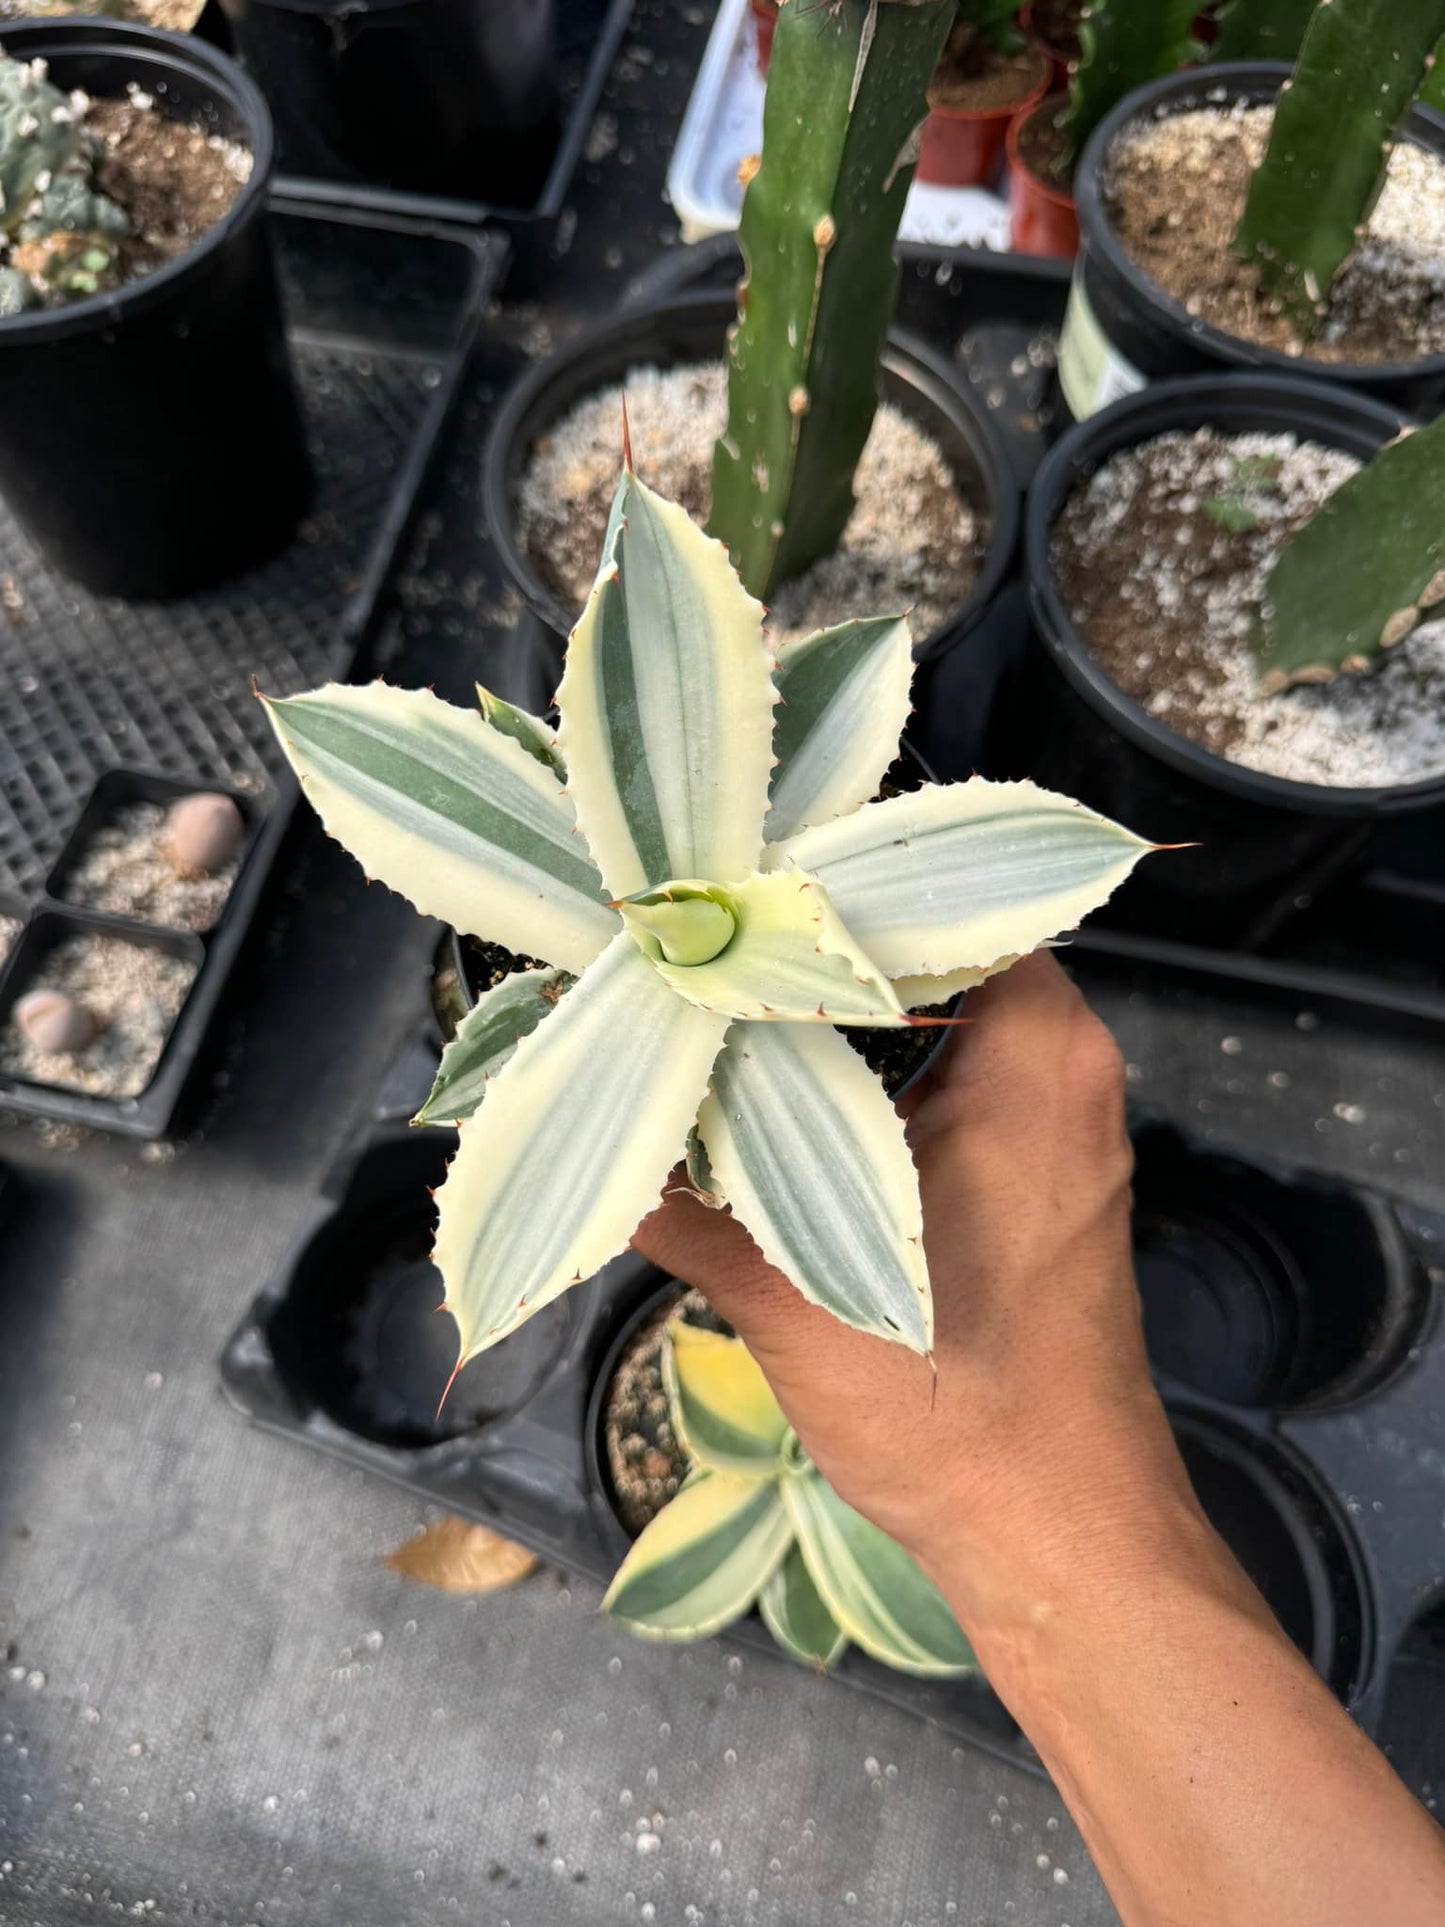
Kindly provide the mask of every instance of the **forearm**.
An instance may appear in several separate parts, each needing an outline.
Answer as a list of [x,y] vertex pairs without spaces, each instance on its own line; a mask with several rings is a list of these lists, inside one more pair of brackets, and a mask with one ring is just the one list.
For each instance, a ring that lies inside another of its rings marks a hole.
[[1128,1927],[1359,1927],[1434,1927],[1445,1918],[1445,1847],[1442,1836],[1279,1630],[1253,1588],[1181,1487],[1169,1481],[1141,1505],[1135,1493],[1122,1513],[1085,1517],[1075,1543],[1014,1528],[996,1548],[980,1540],[929,1561],[972,1639],[991,1682],[1039,1749]]

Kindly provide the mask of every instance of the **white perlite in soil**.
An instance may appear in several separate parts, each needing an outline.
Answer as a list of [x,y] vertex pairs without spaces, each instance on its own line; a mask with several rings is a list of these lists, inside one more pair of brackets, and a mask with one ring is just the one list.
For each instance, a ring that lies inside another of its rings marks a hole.
[[8,1019],[0,1036],[0,1071],[32,1081],[105,1097],[137,1097],[149,1083],[196,974],[192,962],[120,938],[90,933],[65,940],[46,956],[30,988],[63,990],[105,1026],[90,1045],[75,1053],[40,1052]]
[[191,877],[178,875],[161,849],[166,813],[160,805],[140,801],[122,809],[102,828],[61,883],[63,897],[72,903],[174,928],[203,932],[213,927],[234,882],[239,860],[235,858],[214,875]]
[[[1287,779],[1338,788],[1395,786],[1445,774],[1445,620],[1422,626],[1367,672],[1262,696],[1248,639],[1270,566],[1283,540],[1361,465],[1347,454],[1286,435],[1199,433],[1169,433],[1111,458],[1071,499],[1056,526],[1052,553],[1057,568],[1071,552],[1084,594],[1070,611],[1082,631],[1091,625],[1087,585],[1124,549],[1134,564],[1110,592],[1118,621],[1138,647],[1137,656],[1119,659],[1119,634],[1089,633],[1090,646],[1104,668],[1154,716],[1245,766]],[[1277,462],[1269,488],[1247,493],[1248,506],[1260,526],[1246,537],[1228,537],[1204,510],[1237,486],[1237,462]],[[1140,502],[1147,485],[1155,501],[1166,490],[1176,519],[1167,527],[1153,527]],[[1199,566],[1211,548],[1218,556],[1246,554],[1245,567],[1214,572]]]
[[[929,635],[968,597],[977,575],[980,533],[938,447],[897,408],[881,406],[855,478],[858,503],[838,550],[775,593],[769,632],[775,644],[854,617],[908,610],[915,640]],[[522,479],[517,506],[519,541],[564,604],[580,611],[593,582],[620,469],[623,387],[615,386],[586,399],[541,438]],[[725,367],[718,363],[669,369],[643,368],[629,372],[625,387],[635,470],[659,495],[682,504],[695,521],[704,522],[709,508],[713,445],[726,426],[727,386]]]
[[0,967],[3,965],[20,933],[23,926],[20,919],[0,913]]

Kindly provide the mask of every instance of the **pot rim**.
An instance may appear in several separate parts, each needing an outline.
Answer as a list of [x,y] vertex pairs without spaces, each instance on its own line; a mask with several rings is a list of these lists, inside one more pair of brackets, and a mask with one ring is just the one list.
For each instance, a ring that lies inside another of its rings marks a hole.
[[1036,634],[1075,692],[1134,745],[1198,781],[1260,805],[1312,815],[1370,816],[1391,814],[1445,798],[1445,772],[1406,784],[1365,788],[1340,788],[1281,777],[1236,763],[1174,731],[1117,687],[1097,662],[1067,611],[1049,558],[1050,535],[1068,492],[1112,455],[1171,430],[1207,425],[1210,410],[1238,401],[1264,404],[1278,415],[1277,432],[1298,432],[1346,448],[1345,427],[1390,441],[1411,418],[1388,403],[1334,383],[1268,372],[1197,377],[1153,384],[1074,425],[1054,446],[1039,469],[1026,504],[1024,538],[1025,565]]
[[1051,90],[1053,76],[1049,53],[1041,46],[1031,43],[1032,50],[1036,53],[1043,69],[1040,79],[1030,88],[1011,102],[985,109],[961,109],[930,105],[928,119],[966,124],[987,124],[1003,120],[1010,121],[1031,111]]
[[1051,205],[1060,209],[1077,212],[1077,202],[1074,194],[1051,186],[1030,166],[1021,153],[1019,143],[1023,125],[1055,98],[1066,99],[1065,90],[1050,89],[1010,124],[1006,136],[1006,156],[1011,169],[1023,177],[1028,187]]
[[[1188,105],[1226,107],[1238,99],[1254,99],[1258,105],[1275,96],[1294,70],[1286,61],[1222,62],[1167,75],[1129,93],[1095,129],[1078,160],[1074,194],[1084,246],[1101,257],[1158,324],[1234,366],[1327,380],[1342,386],[1373,386],[1445,375],[1445,351],[1402,362],[1343,363],[1325,362],[1245,341],[1194,315],[1150,278],[1127,254],[1106,213],[1100,179],[1106,157],[1121,133],[1136,122],[1168,117],[1153,110],[1185,111]],[[1416,104],[1408,112],[1399,135],[1445,162],[1445,120]]]
[[[503,570],[535,616],[559,639],[567,638],[575,622],[540,576],[516,538],[511,485],[514,447],[533,414],[547,415],[544,405],[550,389],[580,360],[622,345],[639,326],[664,316],[682,324],[716,315],[721,360],[726,329],[737,312],[733,295],[702,290],[627,310],[579,334],[562,349],[528,369],[506,395],[489,432],[482,459],[482,501],[485,515]],[[936,630],[914,642],[915,665],[941,655],[975,627],[1003,584],[1017,544],[1020,516],[1018,493],[1002,442],[979,402],[958,379],[951,366],[923,340],[895,326],[889,330],[882,366],[923,398],[927,410],[945,416],[967,442],[992,518],[973,589]],[[553,422],[576,403],[545,418]],[[596,385],[606,386],[617,378],[609,374]],[[534,435],[546,422],[528,428]]]
[[241,229],[262,216],[274,163],[275,143],[271,112],[258,87],[233,59],[195,36],[132,22],[75,17],[0,23],[0,49],[28,60],[80,54],[146,62],[161,76],[181,71],[204,84],[236,111],[244,126],[252,162],[250,173],[227,212],[177,257],[113,290],[0,319],[0,351],[9,342],[37,345],[117,324],[165,299],[184,276],[194,273]]

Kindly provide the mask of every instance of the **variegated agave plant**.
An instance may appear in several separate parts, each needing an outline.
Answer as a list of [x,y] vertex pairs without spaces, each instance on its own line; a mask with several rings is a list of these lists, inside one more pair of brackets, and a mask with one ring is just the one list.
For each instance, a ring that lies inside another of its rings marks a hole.
[[367,868],[425,912],[545,964],[484,994],[447,1052],[423,1120],[461,1122],[460,1147],[442,1191],[435,1254],[461,1338],[459,1367],[622,1250],[687,1146],[694,1185],[734,1213],[804,1296],[862,1330],[930,1351],[932,1315],[916,1176],[899,1120],[881,1086],[834,1025],[903,1026],[932,1020],[908,1014],[980,981],[1099,906],[1149,846],[1104,818],[1031,785],[973,781],[873,801],[908,714],[911,661],[907,624],[897,617],[843,624],[770,655],[760,605],[743,591],[723,549],[624,468],[595,585],[568,645],[558,731],[485,695],[476,713],[422,691],[334,685],[269,704],[277,735],[323,823]]
[[778,1645],[794,1659],[824,1669],[836,1663],[850,1641],[887,1666],[922,1676],[956,1676],[976,1669],[974,1654],[942,1596],[903,1549],[840,1499],[808,1460],[743,1342],[697,1329],[673,1318],[664,1339],[663,1366],[673,1433],[695,1464],[679,1494],[644,1529],[608,1588],[603,1608],[641,1637],[682,1641],[713,1635],[756,1606]]

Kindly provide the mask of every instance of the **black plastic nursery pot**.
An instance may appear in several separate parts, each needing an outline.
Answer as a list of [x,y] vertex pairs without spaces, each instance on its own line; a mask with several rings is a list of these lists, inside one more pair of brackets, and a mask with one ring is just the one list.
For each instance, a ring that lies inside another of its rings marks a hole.
[[264,92],[275,118],[282,171],[295,175],[525,206],[539,188],[550,165],[556,137],[556,66],[553,0],[221,0],[237,52]]
[[[565,608],[543,580],[518,538],[515,505],[521,481],[536,443],[577,404],[624,379],[631,369],[664,368],[723,360],[727,330],[736,315],[734,296],[710,291],[680,297],[655,307],[628,312],[584,334],[560,353],[530,370],[509,393],[494,423],[485,449],[482,481],[484,509],[500,561],[528,609],[554,669],[579,611]],[[993,425],[961,375],[919,339],[894,329],[890,334],[882,365],[881,393],[938,443],[963,498],[980,523],[979,574],[971,594],[933,634],[915,642],[915,658],[921,662],[941,657],[976,629],[1005,578],[1017,540],[1018,498],[1006,454]]]
[[[1074,189],[1081,237],[1069,314],[1061,342],[1059,367],[1062,398],[1075,419],[1081,419],[1120,396],[1152,382],[1193,373],[1249,368],[1307,374],[1370,394],[1404,408],[1434,414],[1445,401],[1445,353],[1408,363],[1355,365],[1297,357],[1234,337],[1196,316],[1156,285],[1128,256],[1108,219],[1100,179],[1116,140],[1137,123],[1204,107],[1226,107],[1240,100],[1262,105],[1272,102],[1292,70],[1285,62],[1215,64],[1170,75],[1130,94],[1096,129],[1079,160]],[[1417,107],[1406,119],[1403,138],[1445,157],[1445,119]]]
[[128,24],[74,19],[3,26],[0,46],[15,59],[46,59],[54,84],[105,99],[138,87],[170,118],[191,121],[246,146],[253,171],[228,212],[183,255],[112,292],[0,320],[0,491],[53,566],[94,592],[137,598],[168,598],[215,582],[262,558],[291,537],[309,499],[310,477],[266,229],[265,200],[273,162],[271,121],[261,94],[227,56],[193,38]]
[[990,774],[1024,777],[1073,796],[1159,843],[1186,845],[1144,863],[1109,918],[1181,939],[1247,946],[1265,940],[1282,908],[1323,888],[1362,862],[1376,827],[1445,801],[1445,776],[1393,787],[1343,789],[1289,780],[1234,763],[1177,733],[1118,689],[1093,657],[1065,606],[1050,560],[1050,532],[1069,494],[1113,455],[1171,430],[1292,433],[1366,460],[1399,433],[1406,419],[1387,404],[1330,384],[1274,375],[1243,375],[1165,383],[1123,400],[1068,431],[1044,461],[1030,492],[1025,517],[1025,553],[1034,640],[1001,683],[991,727]]

